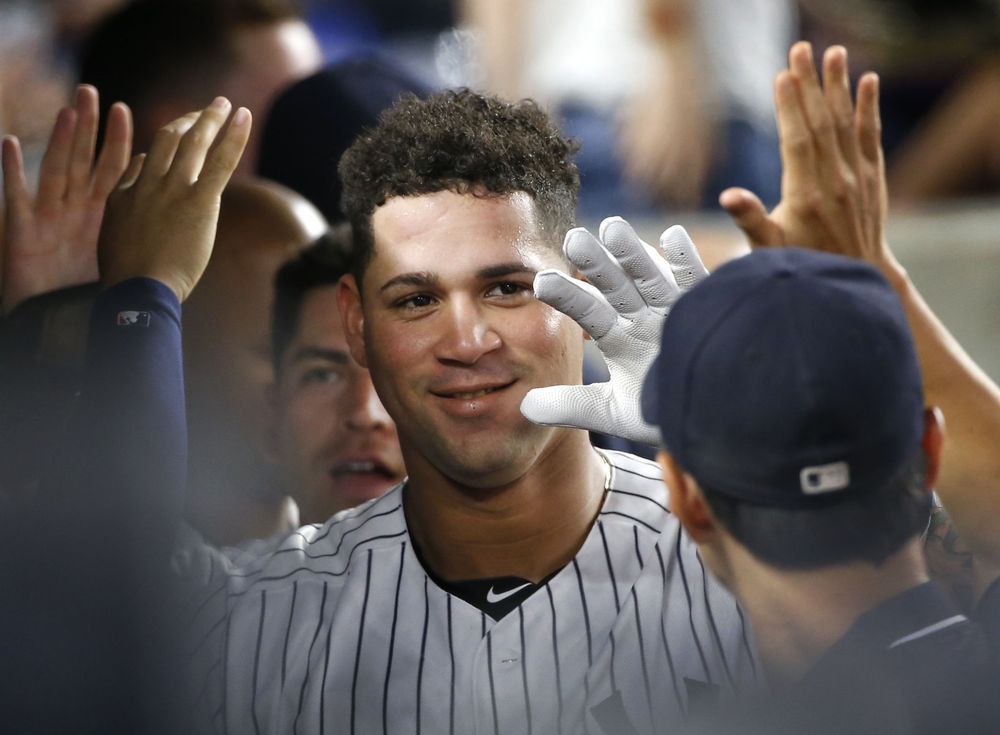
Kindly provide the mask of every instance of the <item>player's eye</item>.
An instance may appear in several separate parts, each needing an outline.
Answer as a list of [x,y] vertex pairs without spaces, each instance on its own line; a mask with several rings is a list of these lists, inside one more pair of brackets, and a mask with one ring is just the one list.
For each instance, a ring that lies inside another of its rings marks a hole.
[[513,281],[501,281],[491,285],[487,292],[486,296],[513,297],[520,297],[532,295],[532,285]]
[[428,294],[418,293],[401,298],[394,302],[394,307],[404,310],[419,310],[428,307],[434,303],[433,297]]
[[336,383],[341,379],[341,375],[339,371],[333,368],[327,367],[314,367],[306,370],[300,375],[299,383],[304,386],[319,385],[328,385]]

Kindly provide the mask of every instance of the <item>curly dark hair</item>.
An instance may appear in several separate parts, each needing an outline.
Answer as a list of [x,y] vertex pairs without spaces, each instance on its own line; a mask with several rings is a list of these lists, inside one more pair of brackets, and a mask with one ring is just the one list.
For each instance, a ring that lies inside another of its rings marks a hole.
[[513,103],[465,89],[444,91],[423,99],[407,94],[380,115],[377,127],[364,131],[342,156],[338,169],[343,189],[342,208],[354,229],[355,258],[353,271],[359,282],[371,258],[373,243],[372,216],[376,208],[394,196],[410,196],[444,191],[481,196],[503,195],[523,191],[532,197],[543,233],[557,239],[574,225],[579,175],[571,158],[579,146],[563,137],[540,107],[531,99]]

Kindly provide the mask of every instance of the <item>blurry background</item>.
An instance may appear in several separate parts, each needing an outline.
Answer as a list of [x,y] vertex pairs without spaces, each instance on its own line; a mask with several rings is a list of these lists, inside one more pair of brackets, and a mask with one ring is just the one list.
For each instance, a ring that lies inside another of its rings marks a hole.
[[[854,72],[872,68],[882,76],[885,140],[892,184],[891,244],[936,312],[992,377],[1000,380],[1000,230],[1000,118],[1000,4],[994,0],[602,0],[303,0],[299,5],[328,63],[375,50],[393,59],[430,87],[470,86],[516,97],[533,96],[557,115],[566,132],[581,140],[581,221],[589,226],[607,214],[626,214],[652,240],[670,222],[686,224],[713,264],[741,250],[741,238],[716,208],[717,193],[730,184],[747,186],[772,203],[779,197],[778,164],[770,85],[793,39],[807,38],[820,48],[835,42],[848,46]],[[94,25],[129,0],[0,0],[0,133],[20,136],[31,170],[36,168],[58,106],[67,101],[78,78],[77,53]]]

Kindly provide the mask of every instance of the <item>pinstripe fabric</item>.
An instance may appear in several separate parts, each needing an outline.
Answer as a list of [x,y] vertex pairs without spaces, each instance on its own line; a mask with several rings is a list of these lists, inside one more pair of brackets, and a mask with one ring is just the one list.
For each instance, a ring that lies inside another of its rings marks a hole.
[[469,604],[444,592],[427,576],[413,551],[404,521],[401,487],[362,507],[343,512],[324,525],[303,528],[279,542],[230,555],[204,547],[188,548],[177,561],[204,591],[192,614],[196,645],[192,658],[199,720],[218,733],[477,733],[503,735],[511,733],[605,733],[590,709],[619,693],[629,725],[643,734],[686,712],[686,678],[718,685],[724,693],[754,678],[746,629],[733,599],[703,570],[695,548],[667,510],[657,465],[629,455],[609,451],[610,485],[602,510],[576,558],[504,619],[493,621]]

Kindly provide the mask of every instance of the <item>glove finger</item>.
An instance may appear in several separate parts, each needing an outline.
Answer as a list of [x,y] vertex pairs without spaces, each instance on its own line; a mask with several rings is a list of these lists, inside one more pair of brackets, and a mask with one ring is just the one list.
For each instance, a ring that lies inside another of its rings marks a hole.
[[594,286],[556,270],[547,269],[537,273],[534,280],[534,291],[537,298],[573,319],[596,340],[602,339],[615,325],[619,316],[614,309]]
[[630,225],[619,216],[603,220],[600,229],[600,240],[611,254],[616,258],[624,271],[633,281],[636,288],[648,306],[666,308],[676,300],[679,290],[669,266],[662,254],[641,240]]
[[564,243],[564,251],[568,259],[585,275],[589,282],[604,294],[610,304],[621,313],[632,315],[645,308],[645,302],[633,282],[624,272],[619,264],[592,234],[583,228],[577,228],[567,233]]
[[540,425],[578,428],[596,431],[607,430],[609,420],[606,409],[610,399],[608,393],[611,384],[602,383],[582,386],[556,386],[532,389],[525,396],[520,406],[522,415],[530,421]]
[[676,225],[669,228],[661,235],[660,245],[673,274],[678,287],[681,292],[685,292],[707,276],[708,272],[702,261],[695,245],[686,231],[682,226]]

